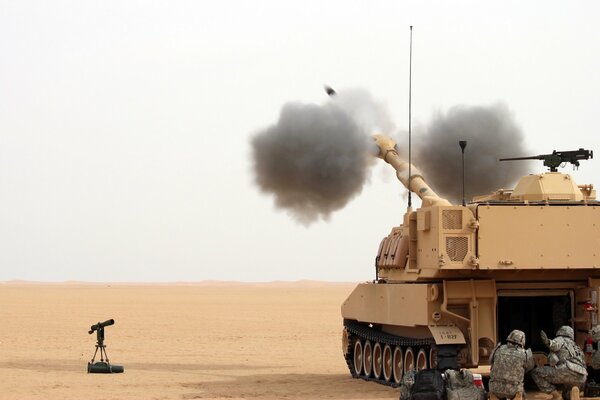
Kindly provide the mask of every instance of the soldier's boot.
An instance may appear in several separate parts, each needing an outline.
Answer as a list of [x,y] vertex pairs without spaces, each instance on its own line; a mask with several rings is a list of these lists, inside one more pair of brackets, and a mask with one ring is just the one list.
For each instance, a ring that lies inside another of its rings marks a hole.
[[514,400],[523,400],[522,392],[518,392],[513,399]]
[[570,400],[580,400],[580,391],[578,387],[577,386],[573,386],[570,392]]
[[564,400],[562,394],[558,391],[556,390],[551,393],[552,397],[548,400]]

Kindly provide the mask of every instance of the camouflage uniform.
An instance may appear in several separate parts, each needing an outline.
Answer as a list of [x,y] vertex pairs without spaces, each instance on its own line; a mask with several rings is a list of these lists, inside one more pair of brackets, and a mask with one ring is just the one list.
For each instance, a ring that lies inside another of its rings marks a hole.
[[482,400],[486,399],[485,391],[482,389],[474,386],[474,380],[473,373],[468,370],[455,371],[450,369],[445,371],[444,376],[445,374],[447,400]]
[[410,370],[405,372],[401,381],[400,392],[400,400],[411,400],[411,390],[415,382],[416,372],[415,370]]
[[596,350],[593,354],[592,356],[591,363],[591,367],[594,369],[600,369],[600,350]]
[[548,357],[550,365],[535,369],[532,373],[532,377],[540,390],[546,393],[550,393],[558,391],[555,385],[563,385],[567,390],[574,386],[581,389],[587,378],[587,371],[583,352],[574,341],[574,334],[573,329],[569,326],[562,326],[557,332],[557,337],[552,340],[548,339],[545,333],[542,331],[542,339],[551,352]]
[[525,334],[519,330],[513,330],[507,338],[507,344],[502,345],[498,344],[491,355],[491,367],[489,385],[490,394],[497,398],[503,398],[512,399],[519,393],[523,392],[523,385],[524,373],[534,368],[534,360],[530,349],[524,350],[525,338]]
[[[597,350],[593,353],[591,361],[591,365],[593,369],[600,369],[600,350]],[[596,325],[592,330],[592,335],[593,341],[597,343],[600,342],[600,325]]]

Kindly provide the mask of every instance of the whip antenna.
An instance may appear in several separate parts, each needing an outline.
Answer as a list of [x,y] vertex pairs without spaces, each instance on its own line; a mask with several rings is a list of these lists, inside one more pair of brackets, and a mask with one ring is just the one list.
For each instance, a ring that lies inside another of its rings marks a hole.
[[409,70],[409,113],[408,130],[408,149],[409,153],[408,160],[409,164],[408,191],[408,208],[411,208],[412,204],[411,192],[412,169],[411,136],[411,115],[412,103],[411,104],[412,95],[411,89],[412,79],[412,24],[410,27],[410,35]]
[[465,168],[464,157],[465,149],[467,145],[467,141],[462,140],[458,142],[461,149],[462,155],[462,206],[466,206],[465,195]]

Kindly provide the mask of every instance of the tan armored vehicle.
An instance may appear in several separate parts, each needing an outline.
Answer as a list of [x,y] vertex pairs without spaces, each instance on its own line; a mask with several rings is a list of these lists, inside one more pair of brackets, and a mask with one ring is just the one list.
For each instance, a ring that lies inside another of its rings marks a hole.
[[599,323],[598,294],[600,287],[600,204],[591,185],[577,185],[568,174],[556,172],[556,167],[565,161],[578,165],[577,159],[591,158],[592,153],[582,149],[567,161],[554,153],[543,158],[551,172],[526,176],[519,181],[514,190],[500,190],[489,195],[478,197],[465,206],[455,205],[437,195],[413,166],[409,188],[408,164],[399,158],[393,141],[383,136],[375,136],[380,157],[396,169],[399,180],[422,199],[422,208],[406,211],[402,225],[392,228],[391,233],[383,239],[376,257],[377,278],[372,282],[359,284],[345,301],[341,309],[344,320],[343,341],[344,355],[352,376],[394,386],[399,384],[405,370],[433,367],[441,363],[463,367],[489,365],[490,354],[496,343],[505,338],[512,329],[520,329],[527,334],[527,344],[537,355],[539,363],[544,363],[543,352],[547,351],[540,338],[540,330],[553,334],[561,325],[568,324],[575,329],[577,343],[583,348],[588,340],[590,329]]

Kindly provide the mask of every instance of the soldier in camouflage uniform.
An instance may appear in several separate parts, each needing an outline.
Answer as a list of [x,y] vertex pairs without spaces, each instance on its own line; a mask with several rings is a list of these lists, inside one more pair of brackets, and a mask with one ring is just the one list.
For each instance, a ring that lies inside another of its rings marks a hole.
[[[581,389],[586,381],[587,373],[583,351],[579,347],[574,341],[574,330],[569,326],[562,326],[556,333],[557,338],[550,340],[543,330],[541,333],[541,338],[545,345],[549,348],[550,352],[548,359],[550,366],[546,366],[534,369],[531,376],[541,391],[552,394],[552,400],[563,400],[562,394],[557,389],[556,385],[562,385],[565,390],[569,390],[573,387]],[[575,388],[574,391],[578,392]]]
[[401,381],[400,391],[400,395],[399,400],[411,400],[411,390],[415,382],[416,374],[416,370],[412,369],[405,372],[403,377]]
[[[591,361],[591,365],[593,369],[600,369],[600,350],[597,350],[593,353]],[[593,341],[597,343],[600,342],[600,325],[598,325],[593,328],[591,332],[593,340]]]
[[499,343],[494,350],[491,356],[491,367],[489,384],[490,400],[508,399],[522,400],[524,374],[534,368],[534,361],[532,353],[530,349],[524,350],[525,340],[525,333],[519,330],[514,330],[507,336],[507,343],[503,345]]

